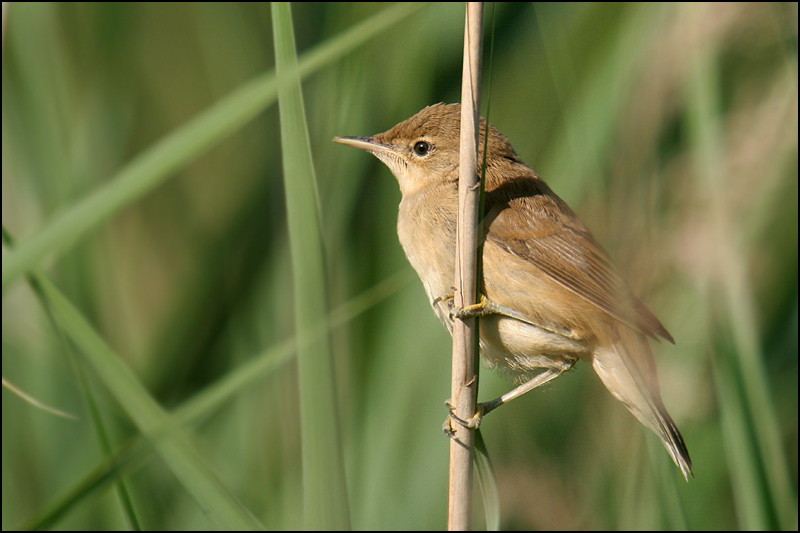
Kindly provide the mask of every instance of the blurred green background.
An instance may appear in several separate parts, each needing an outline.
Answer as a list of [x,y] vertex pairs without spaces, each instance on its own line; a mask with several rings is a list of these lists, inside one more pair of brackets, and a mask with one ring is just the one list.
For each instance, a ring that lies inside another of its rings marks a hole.
[[[483,110],[517,151],[579,215],[610,253],[634,290],[670,330],[678,344],[655,346],[664,401],[684,435],[694,463],[695,480],[685,483],[660,444],[604,388],[588,364],[581,364],[557,380],[493,413],[481,427],[497,473],[504,529],[797,529],[798,313],[797,4],[567,4],[487,3]],[[175,414],[217,481],[270,530],[303,526],[298,377],[291,342],[295,329],[277,102],[268,98],[236,127],[205,128],[211,138],[198,153],[182,156],[172,145],[163,148],[178,161],[147,193],[129,193],[119,205],[95,198],[96,221],[75,232],[59,219],[197,116],[221,101],[245,101],[236,91],[275,67],[269,4],[11,4],[2,51],[2,224],[22,247],[50,225],[66,228],[31,265],[41,267],[164,409]],[[334,136],[378,134],[432,103],[459,99],[464,5],[452,3],[404,6],[339,2],[292,5],[299,61],[322,50],[330,55],[302,84],[318,188],[330,306],[334,314],[331,340],[351,521],[355,529],[444,529],[446,522],[448,440],[441,433],[449,392],[450,338],[435,316],[396,239],[397,183],[377,158],[330,142]],[[173,473],[173,463],[145,444],[106,374],[87,363],[69,325],[56,326],[24,277],[6,280],[6,265],[15,252],[3,246],[3,378],[37,400],[77,417],[72,420],[33,406],[8,388],[3,388],[2,528],[126,529],[211,529],[226,526],[208,514]],[[208,396],[231,375],[241,375],[220,401],[208,401],[183,418],[187,402]],[[480,398],[494,398],[511,386],[483,371]],[[331,43],[351,31],[369,39],[337,55]],[[107,457],[96,435],[104,430],[112,453]]]

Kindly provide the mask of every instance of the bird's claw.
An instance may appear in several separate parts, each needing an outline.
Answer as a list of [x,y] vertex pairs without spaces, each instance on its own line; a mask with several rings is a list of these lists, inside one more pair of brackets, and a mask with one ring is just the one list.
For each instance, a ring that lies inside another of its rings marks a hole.
[[479,302],[459,308],[453,307],[451,310],[451,315],[455,318],[461,319],[479,317],[488,315],[494,312],[491,305],[484,295],[481,294]]
[[449,410],[448,416],[443,425],[443,432],[451,438],[455,438],[455,432],[452,425],[453,421],[466,428],[475,430],[479,428],[483,415],[484,415],[483,404],[478,404],[478,410],[475,415],[465,420],[455,414],[455,405],[448,399],[445,403]]
[[456,307],[453,302],[455,294],[451,293],[446,295],[435,298],[432,303],[434,307],[441,302],[447,302],[451,318],[456,318],[461,319],[485,316],[496,312],[495,306],[482,294],[480,296],[480,302],[463,307]]

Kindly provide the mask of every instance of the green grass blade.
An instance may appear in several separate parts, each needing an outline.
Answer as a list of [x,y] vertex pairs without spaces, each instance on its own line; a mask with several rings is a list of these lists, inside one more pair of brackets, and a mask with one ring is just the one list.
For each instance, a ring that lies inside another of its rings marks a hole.
[[272,3],[273,28],[279,91],[280,126],[289,236],[294,278],[295,318],[298,346],[298,363],[300,386],[300,408],[302,439],[304,522],[306,529],[349,529],[350,525],[343,457],[341,449],[332,353],[329,336],[316,336],[313,331],[327,320],[327,292],[317,189],[299,77],[296,71],[297,62],[290,4]]
[[[150,436],[161,440],[167,438],[171,429],[196,424],[215,413],[220,407],[256,384],[261,382],[270,374],[294,358],[296,351],[296,339],[291,338],[257,354],[185,402],[174,411],[167,426],[160,428]],[[15,530],[34,530],[50,528],[82,499],[115,479],[114,475],[131,471],[150,456],[149,442],[137,436],[106,457],[69,488],[46,505],[34,515],[14,526]],[[339,327],[365,312],[414,281],[415,275],[409,267],[384,280],[331,312],[328,322],[314,334],[327,335],[334,328]]]
[[770,396],[763,355],[759,345],[756,314],[744,268],[745,264],[735,230],[735,216],[724,194],[717,193],[727,186],[722,157],[722,140],[719,70],[719,60],[712,50],[699,50],[695,56],[694,71],[689,88],[692,117],[690,132],[698,154],[697,173],[707,180],[705,192],[710,201],[719,268],[709,281],[708,294],[717,304],[711,308],[712,322],[717,328],[717,342],[726,348],[717,350],[720,361],[715,361],[715,377],[722,415],[721,421],[729,456],[731,478],[741,520],[745,529],[792,529],[797,523],[796,504],[789,477],[790,468],[782,449],[780,431]]
[[[34,274],[27,274],[27,279],[34,293],[44,309],[50,324],[58,334],[59,343],[72,368],[76,384],[80,392],[89,415],[99,446],[107,460],[113,455],[113,447],[111,437],[101,415],[96,398],[87,382],[84,369],[79,363],[67,339],[66,334],[61,327],[37,279]],[[117,476],[115,483],[118,498],[129,526],[132,530],[141,531],[142,527],[134,506],[127,483],[122,477]],[[3,226],[2,231],[2,242],[11,249],[15,244],[14,240]],[[57,410],[49,409],[57,413]]]
[[51,529],[58,529],[57,522],[61,519],[85,497],[100,488],[115,482],[118,478],[134,469],[144,457],[150,455],[144,453],[148,449],[143,445],[144,441],[137,437],[136,442],[124,445],[114,453],[105,458],[96,466],[84,475],[68,489],[51,500],[33,515],[13,525],[12,530],[27,531]]
[[[152,398],[138,380],[113,352],[82,315],[44,275],[35,274],[36,281],[65,332],[79,348],[85,359],[143,434],[152,435],[162,428],[171,424],[170,417]],[[188,434],[177,430],[169,439],[155,438],[154,445],[166,463],[211,520],[221,527],[234,529],[251,530],[263,529],[256,518],[230,493],[206,464]]]
[[[4,293],[11,282],[51,254],[62,253],[73,246],[88,232],[98,227],[126,207],[134,203],[173,176],[176,171],[200,155],[207,149],[242,127],[273,103],[278,95],[275,74],[270,71],[245,84],[160,140],[152,147],[137,157],[104,185],[80,201],[53,217],[38,233],[19,243],[15,250],[4,257],[2,268],[2,285]],[[298,76],[303,77],[340,58],[416,10],[420,5],[400,5],[384,11],[344,33],[325,42],[305,55],[297,67]]]

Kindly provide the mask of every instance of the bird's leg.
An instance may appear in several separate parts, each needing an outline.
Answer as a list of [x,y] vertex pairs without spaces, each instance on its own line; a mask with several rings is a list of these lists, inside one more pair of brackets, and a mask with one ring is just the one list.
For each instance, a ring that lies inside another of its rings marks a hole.
[[477,429],[480,425],[481,421],[484,416],[498,407],[552,380],[571,368],[577,362],[577,358],[569,358],[558,362],[554,361],[554,366],[546,369],[528,381],[499,397],[487,402],[479,403],[477,407],[477,413],[468,419],[465,420],[455,415],[454,406],[450,400],[445,402],[449,409],[449,417],[444,426],[445,433],[452,437],[452,431],[449,427],[450,419],[470,429]]
[[545,330],[573,340],[580,340],[582,337],[572,330],[540,318],[536,319],[531,318],[522,314],[510,307],[496,303],[488,299],[485,295],[481,294],[479,302],[462,308],[455,307],[453,303],[453,293],[434,299],[432,303],[434,307],[440,302],[447,302],[449,309],[450,318],[464,318],[479,317],[491,315],[500,315],[515,319]]
[[[483,417],[498,407],[518,397],[531,390],[552,380],[571,368],[577,361],[576,357],[562,356],[562,359],[554,360],[540,373],[521,385],[495,399],[478,404],[476,413],[466,420],[456,416],[454,404],[448,399],[445,403],[449,409],[449,416],[442,427],[445,433],[453,437],[451,422],[454,421],[470,429],[477,429]],[[447,302],[451,318],[461,318],[478,317],[490,315],[500,315],[515,319],[570,339],[581,339],[578,335],[570,329],[542,320],[533,320],[523,315],[512,308],[494,303],[481,293],[479,303],[459,308],[455,307],[453,303],[453,293],[437,298],[432,302],[434,306],[441,302]]]

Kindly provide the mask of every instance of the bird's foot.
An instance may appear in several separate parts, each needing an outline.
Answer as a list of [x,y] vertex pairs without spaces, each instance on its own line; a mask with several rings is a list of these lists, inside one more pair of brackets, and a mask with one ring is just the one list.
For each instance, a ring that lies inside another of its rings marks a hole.
[[454,422],[466,428],[475,430],[479,428],[483,418],[487,414],[503,403],[500,398],[487,402],[477,404],[477,412],[469,418],[463,419],[455,414],[455,406],[449,398],[445,403],[449,410],[448,416],[443,425],[443,431],[451,438],[455,438],[455,432],[452,424]]
[[498,312],[498,308],[481,293],[479,300],[480,302],[463,307],[457,307],[454,303],[454,292],[446,295],[435,298],[432,303],[434,308],[439,303],[447,303],[451,318],[457,318],[461,319],[478,317],[496,313]]

